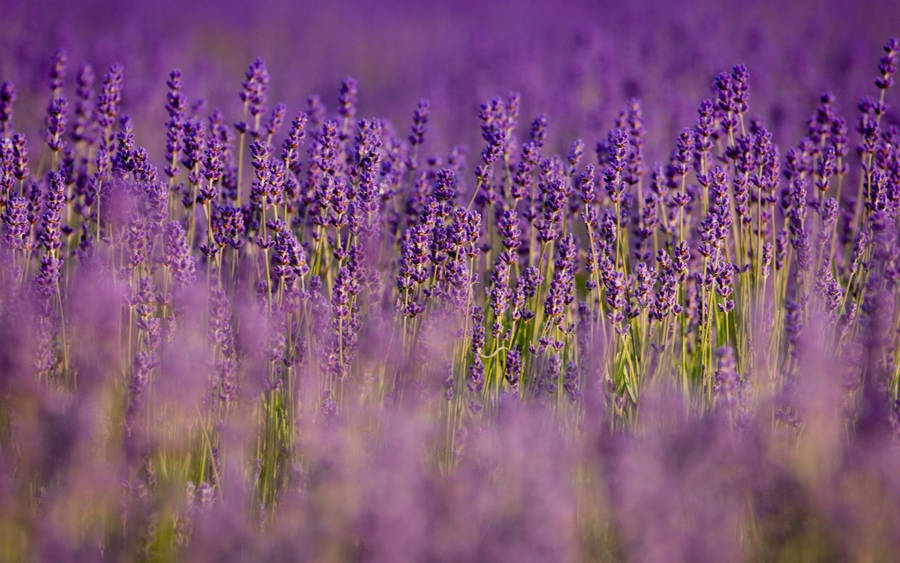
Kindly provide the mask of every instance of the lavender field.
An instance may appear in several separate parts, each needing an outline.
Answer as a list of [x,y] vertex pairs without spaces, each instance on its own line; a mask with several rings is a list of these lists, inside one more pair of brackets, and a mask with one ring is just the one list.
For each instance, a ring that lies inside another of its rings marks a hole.
[[900,553],[900,86],[895,85],[900,43],[900,3],[744,1],[730,9],[707,2],[539,3],[358,1],[337,5],[278,2],[6,2],[0,10],[0,561],[895,561]]

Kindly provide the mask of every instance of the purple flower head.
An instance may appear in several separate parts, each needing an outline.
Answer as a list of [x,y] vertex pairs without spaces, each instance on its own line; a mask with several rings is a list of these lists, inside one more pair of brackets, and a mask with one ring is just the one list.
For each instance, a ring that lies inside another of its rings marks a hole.
[[709,213],[715,217],[717,228],[715,234],[715,238],[721,241],[727,237],[732,224],[732,217],[728,201],[727,178],[725,171],[721,166],[717,166],[710,172],[710,202]]
[[329,212],[329,222],[333,228],[340,229],[348,223],[348,213],[350,202],[349,197],[350,195],[347,181],[343,176],[332,182],[326,182],[325,187],[323,200]]
[[815,182],[820,191],[825,192],[828,188],[829,182],[836,169],[836,152],[833,146],[828,146],[819,163],[818,174]]
[[554,396],[557,390],[557,383],[562,373],[562,361],[557,353],[553,353],[540,367],[540,371],[534,383],[536,392],[544,394],[546,396]]
[[502,255],[497,257],[491,276],[490,305],[496,319],[500,319],[507,310],[511,293],[509,288],[510,272],[509,264]]
[[563,387],[567,397],[570,401],[574,402],[578,400],[580,396],[580,386],[579,382],[580,378],[580,371],[574,362],[569,361],[566,365]]
[[838,281],[836,280],[832,271],[830,263],[826,258],[816,273],[815,286],[828,314],[833,319],[837,316],[838,310],[842,303],[844,295],[843,289]]
[[[355,150],[357,162],[359,163],[360,168],[367,168],[369,165],[368,161],[379,159],[378,151],[383,147],[383,124],[379,121],[364,119],[357,122],[357,131],[355,139],[356,145]],[[375,174],[375,169],[370,172]]]
[[248,68],[245,74],[245,79],[241,82],[242,90],[239,96],[242,102],[244,103],[252,117],[256,118],[263,112],[266,101],[267,91],[269,80],[269,74],[265,64],[261,58],[257,58]]
[[313,131],[318,131],[324,122],[326,117],[326,109],[319,95],[314,94],[307,98],[307,107],[306,112],[309,118],[310,126]]
[[40,242],[49,253],[56,253],[62,245],[62,213],[66,199],[66,187],[62,177],[56,172],[51,172],[48,177],[48,189],[46,198]]
[[673,166],[678,175],[682,177],[686,175],[690,169],[693,158],[693,152],[694,148],[693,143],[694,139],[692,130],[686,128],[682,130],[679,136]]
[[774,248],[772,242],[766,241],[763,246],[762,252],[763,274],[764,276],[768,276],[769,269],[773,258]]
[[149,251],[148,240],[147,223],[141,215],[134,214],[128,222],[125,234],[125,244],[127,257],[126,266],[127,269],[133,271],[144,265],[147,261]]
[[304,277],[309,271],[306,254],[294,235],[284,222],[279,221],[272,227],[275,231],[275,243],[273,249],[273,261],[275,274],[280,277],[287,287],[294,287],[298,279]]
[[212,224],[215,240],[221,245],[227,245],[236,250],[240,249],[244,243],[245,226],[244,225],[244,214],[240,208],[227,205],[216,205],[213,209],[212,220]]
[[461,255],[450,260],[447,264],[447,283],[446,294],[448,301],[452,308],[458,311],[463,311],[468,301],[472,282],[472,276],[469,270],[468,261],[465,256]]
[[423,144],[427,125],[430,115],[430,105],[428,100],[422,99],[418,103],[416,108],[413,113],[413,123],[409,140],[411,146],[415,148]]
[[45,255],[41,257],[39,269],[35,277],[35,285],[40,295],[48,299],[52,298],[56,293],[58,283],[62,273],[63,261],[59,258],[52,255]]
[[2,218],[4,223],[5,239],[8,245],[15,250],[23,251],[29,249],[30,245],[28,238],[31,222],[29,219],[29,206],[27,198],[16,195],[10,196],[10,198],[3,212]]
[[807,123],[808,136],[813,143],[818,146],[824,143],[827,139],[833,122],[835,118],[834,109],[835,98],[833,93],[827,92],[820,96],[820,103],[814,115],[810,117]]
[[[109,69],[104,77],[101,93],[98,98],[97,111],[97,122],[100,127],[108,131],[111,129],[118,119],[119,105],[121,102],[121,95],[123,76],[123,68],[119,65],[112,65]],[[105,138],[103,142],[108,142],[109,138]]]
[[746,383],[737,372],[734,353],[731,347],[723,346],[716,350],[716,355],[718,359],[718,365],[713,386],[713,390],[721,406],[740,421],[747,415],[749,410],[750,390]]
[[515,262],[518,258],[518,251],[520,244],[520,229],[518,216],[514,208],[503,211],[498,221],[498,229],[502,238],[502,243],[506,251],[504,255],[506,260],[510,262]]
[[356,108],[358,93],[358,85],[355,79],[348,76],[342,80],[339,98],[339,114],[344,118],[345,124],[350,122],[356,117]]
[[121,119],[121,130],[117,133],[118,145],[114,163],[116,168],[124,172],[130,172],[134,170],[136,166],[135,157],[135,141],[132,123],[129,117],[123,116]]
[[580,164],[583,157],[584,149],[584,143],[582,139],[576,139],[571,146],[568,154],[567,161],[569,168],[569,174],[573,175],[575,170],[577,169]]
[[65,97],[59,96],[53,98],[47,109],[46,126],[46,138],[49,148],[54,152],[59,152],[63,147],[63,142],[66,125],[66,120],[68,109],[68,103]]
[[788,225],[791,237],[792,244],[797,248],[800,238],[804,237],[805,229],[805,220],[807,212],[807,194],[806,183],[803,177],[797,177],[791,184],[788,194],[787,202],[789,206],[787,212]]
[[0,124],[2,124],[2,135],[6,136],[12,120],[13,112],[13,107],[16,97],[16,90],[12,83],[7,81],[0,84]]
[[605,186],[610,199],[614,203],[621,202],[625,186],[623,173],[626,165],[628,139],[626,133],[620,129],[614,129],[609,132],[607,145],[608,155],[604,174]]
[[[214,135],[208,135],[207,139],[204,159],[203,164],[203,175],[208,180],[210,185],[220,182],[223,178],[225,166],[224,157],[225,148],[220,139]],[[214,199],[215,193],[205,195],[203,199]]]
[[545,141],[548,118],[545,114],[540,114],[532,122],[530,130],[530,140],[534,142],[539,150],[543,147]]
[[744,64],[738,64],[733,67],[731,77],[731,88],[732,92],[731,103],[731,110],[737,114],[743,114],[747,112],[748,108],[749,71]]
[[358,124],[356,139],[356,150],[358,181],[356,193],[356,199],[353,203],[351,218],[353,230],[357,233],[364,231],[368,234],[373,228],[379,206],[380,187],[379,182],[379,167],[383,142],[383,130],[381,122],[377,121],[361,120]]
[[657,254],[657,260],[659,276],[659,282],[658,289],[651,307],[650,316],[654,320],[660,321],[666,318],[670,313],[674,312],[677,306],[677,300],[678,282],[671,257],[664,249],[660,249]]
[[626,298],[625,291],[626,289],[624,273],[615,269],[614,263],[605,256],[601,258],[600,269],[600,276],[605,288],[605,300],[606,306],[610,309],[609,314],[610,320],[616,328],[620,328],[619,324],[623,319],[623,311],[626,305]]
[[532,266],[530,266],[524,269],[521,279],[523,286],[525,297],[529,299],[535,295],[540,285],[543,281],[543,276],[539,269]]
[[270,117],[265,126],[266,135],[270,138],[275,136],[280,130],[284,121],[286,110],[286,106],[282,103],[278,103],[272,110]]
[[626,178],[627,184],[632,185],[637,184],[645,172],[643,158],[643,148],[645,140],[645,132],[642,108],[640,100],[634,98],[629,100],[625,114],[625,125],[627,126],[630,145]]
[[272,164],[272,159],[271,146],[263,140],[255,140],[250,146],[251,163],[252,163],[257,184],[264,189],[268,186],[271,180]]
[[702,101],[698,109],[698,117],[694,132],[695,136],[694,145],[698,156],[695,162],[695,166],[699,167],[699,161],[703,156],[708,154],[712,147],[712,139],[714,132],[714,106],[712,101],[707,99]]
[[300,149],[305,139],[306,133],[305,129],[308,119],[307,113],[300,112],[294,119],[289,132],[283,143],[281,156],[288,170],[295,172],[299,171],[300,159]]
[[417,225],[405,231],[402,243],[399,270],[397,281],[398,288],[402,291],[410,289],[426,280],[429,273],[428,264],[430,230],[424,225]]
[[522,368],[520,354],[517,348],[512,348],[507,352],[506,361],[506,369],[504,376],[509,385],[514,389],[518,389]]
[[184,229],[177,221],[167,222],[164,228],[165,264],[171,271],[175,280],[183,285],[190,284],[195,278],[195,261],[190,251]]
[[482,124],[482,137],[487,144],[482,152],[482,158],[485,165],[490,166],[504,153],[510,140],[509,136],[510,132],[507,128],[507,109],[501,98],[496,97],[481,105],[479,114]]
[[134,152],[134,175],[136,180],[145,184],[154,184],[158,182],[158,171],[155,165],[150,162],[149,156],[145,148],[141,147],[137,147]]
[[60,48],[55,51],[52,60],[49,76],[49,84],[53,97],[58,96],[62,90],[64,86],[65,77],[68,60],[68,56],[65,50]]
[[900,41],[896,38],[890,38],[883,47],[885,54],[881,59],[879,65],[879,69],[880,77],[876,79],[875,84],[880,90],[886,90],[892,86],[894,81],[893,75],[897,72],[897,56],[900,51]]
[[540,242],[549,242],[557,236],[563,216],[563,212],[566,211],[567,195],[566,178],[561,175],[557,164],[560,164],[558,159],[546,159],[542,164],[542,180],[539,185],[543,196],[543,203],[542,216],[538,228]]
[[725,72],[721,72],[715,79],[714,83],[717,96],[717,107],[720,117],[720,125],[725,136],[730,136],[733,132],[738,122],[737,109],[737,105],[734,98],[734,77]]
[[734,306],[734,302],[731,298],[733,293],[733,274],[735,273],[736,267],[732,264],[724,261],[720,261],[713,270],[713,276],[716,292],[724,299],[724,303],[718,303],[719,308],[724,312],[730,311]]
[[455,170],[448,168],[443,168],[436,173],[436,177],[433,192],[434,197],[440,201],[453,201],[457,194],[457,182]]
[[573,235],[570,233],[561,240],[555,265],[554,277],[551,281],[545,301],[545,314],[548,319],[558,325],[562,323],[568,306],[574,301],[575,283],[575,270],[577,258],[577,249]]
[[102,179],[106,179],[112,168],[112,156],[106,146],[101,144],[97,149],[97,153],[94,159],[94,163],[97,170],[97,176]]
[[578,189],[584,204],[586,208],[592,204],[596,197],[596,186],[595,169],[593,164],[588,164],[578,178]]
[[484,326],[484,312],[481,307],[477,305],[473,305],[470,310],[472,326],[472,333],[470,342],[470,346],[473,357],[473,363],[469,373],[469,380],[468,384],[470,391],[476,392],[481,390],[483,381],[483,365],[481,359],[481,355],[483,351],[485,339]]
[[313,144],[310,148],[310,157],[308,171],[310,188],[321,193],[323,190],[322,185],[323,175],[333,177],[337,175],[340,167],[339,156],[339,124],[333,120],[324,122],[319,132],[315,135]]
[[540,159],[540,146],[538,142],[534,140],[530,140],[521,146],[521,155],[514,175],[512,189],[512,197],[517,200],[527,197],[534,182],[532,173]]
[[15,177],[21,181],[25,179],[29,174],[28,166],[29,158],[27,144],[25,135],[21,133],[15,133],[12,137],[12,156],[13,170]]
[[724,112],[732,111],[732,79],[728,72],[721,72],[714,78],[714,85],[717,96],[717,103],[718,109]]
[[166,97],[166,108],[169,118],[166,123],[166,159],[167,165],[165,171],[170,178],[177,175],[176,163],[183,148],[184,140],[185,98],[181,91],[182,87],[181,71],[173,70],[170,74],[167,83],[168,91]]

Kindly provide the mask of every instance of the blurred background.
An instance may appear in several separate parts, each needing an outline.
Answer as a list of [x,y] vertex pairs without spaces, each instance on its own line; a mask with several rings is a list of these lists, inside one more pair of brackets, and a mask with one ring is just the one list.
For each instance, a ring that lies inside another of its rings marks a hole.
[[523,2],[358,0],[353,2],[215,1],[164,0],[145,2],[5,0],[0,28],[0,78],[13,81],[19,91],[17,128],[40,124],[46,103],[49,62],[53,49],[62,46],[70,53],[69,87],[80,63],[93,64],[98,82],[110,63],[125,65],[124,111],[137,119],[139,140],[162,152],[165,78],[173,67],[183,70],[187,94],[236,121],[240,111],[239,84],[247,65],[259,55],[266,61],[272,78],[269,102],[286,102],[289,116],[304,107],[307,95],[318,92],[331,112],[335,109],[340,79],[349,74],[360,82],[360,116],[389,117],[401,132],[407,129],[416,100],[424,96],[433,103],[428,151],[442,152],[454,143],[478,143],[477,105],[489,97],[515,91],[522,93],[522,127],[541,111],[550,117],[550,143],[562,148],[578,136],[590,147],[612,126],[617,113],[631,96],[642,99],[647,126],[649,163],[666,158],[680,128],[693,124],[699,100],[710,95],[713,76],[739,62],[748,65],[751,75],[750,114],[762,117],[782,146],[798,140],[821,92],[834,91],[840,110],[852,124],[854,108],[862,94],[870,94],[882,43],[900,31],[900,2],[827,0],[811,2],[758,1],[736,2],[639,1],[633,2]]

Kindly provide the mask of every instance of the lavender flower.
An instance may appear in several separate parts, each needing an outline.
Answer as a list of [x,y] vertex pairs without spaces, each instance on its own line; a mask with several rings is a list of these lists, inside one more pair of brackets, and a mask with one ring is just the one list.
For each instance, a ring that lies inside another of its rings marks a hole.
[[343,119],[343,124],[342,131],[345,133],[349,123],[353,121],[356,115],[356,107],[358,92],[358,86],[356,81],[351,77],[346,77],[341,84],[339,99],[339,113]]
[[[414,150],[417,150],[419,146],[423,144],[427,125],[430,115],[430,106],[428,100],[423,99],[419,101],[416,108],[413,113],[413,124],[411,129],[411,133],[409,137],[409,141]],[[414,170],[417,166],[411,166]]]
[[272,227],[275,231],[273,253],[273,269],[275,274],[280,277],[285,285],[289,288],[293,288],[299,279],[307,275],[309,271],[306,254],[294,235],[280,220]]
[[[245,74],[245,79],[241,82],[242,90],[239,96],[252,117],[256,120],[263,111],[267,97],[267,91],[269,80],[269,74],[265,64],[262,59],[257,58],[248,68]],[[239,124],[238,130],[244,132],[248,129],[246,124]]]
[[207,136],[207,140],[203,165],[203,175],[209,183],[205,186],[201,187],[199,200],[202,202],[212,200],[216,198],[217,192],[214,185],[221,181],[224,175],[225,162],[224,161],[224,147],[220,140],[215,136]]
[[53,298],[58,290],[59,281],[62,273],[63,261],[49,254],[42,256],[37,274],[35,277],[35,284],[38,291],[41,296],[48,300]]
[[245,228],[244,215],[241,209],[228,205],[217,205],[213,207],[212,224],[214,235],[214,239],[221,245],[227,245],[236,250],[240,249],[244,243]]
[[445,168],[440,170],[435,174],[436,178],[433,193],[434,197],[440,201],[451,201],[456,197],[457,191],[456,186],[457,182],[455,172],[451,169]]
[[510,263],[515,263],[518,259],[518,251],[520,244],[520,228],[518,215],[514,209],[508,209],[503,212],[498,221],[498,229],[500,233],[505,251],[502,255],[505,260]]
[[608,137],[608,156],[606,168],[604,172],[604,176],[605,186],[610,199],[614,204],[618,205],[621,201],[625,186],[623,173],[626,165],[627,150],[626,148],[628,140],[624,131],[616,129],[609,132]]
[[97,115],[96,119],[99,126],[105,130],[105,136],[102,138],[104,145],[109,145],[111,138],[111,129],[118,119],[119,106],[121,102],[121,93],[123,77],[123,68],[118,65],[112,65],[104,77],[101,93],[98,98],[97,111]]
[[68,53],[63,49],[57,49],[54,53],[49,74],[49,84],[53,99],[57,97],[63,89],[68,59]]
[[91,99],[93,94],[94,72],[92,67],[88,64],[83,64],[80,68],[76,80],[76,91],[75,114],[72,131],[72,139],[76,142],[93,142],[93,134],[92,130],[93,124],[93,105]]
[[729,347],[721,347],[716,352],[718,359],[718,366],[715,375],[714,391],[723,405],[737,420],[744,422],[749,413],[749,388],[737,372],[733,350]]
[[502,155],[509,141],[508,130],[505,123],[506,119],[506,108],[501,98],[498,97],[482,104],[479,116],[482,122],[482,137],[487,144],[482,152],[482,159],[485,165],[490,166]]
[[311,127],[314,131],[318,131],[324,123],[326,114],[326,109],[319,95],[312,95],[307,98],[307,107],[306,112],[309,117]]
[[15,250],[20,251],[24,251],[30,249],[29,232],[31,223],[29,219],[28,200],[23,197],[14,195],[9,200],[3,212],[3,219],[5,235],[5,239],[8,245]]
[[305,128],[308,121],[308,117],[306,113],[301,112],[293,119],[290,131],[283,144],[281,156],[287,169],[295,173],[299,172],[300,154],[299,150],[304,142],[306,134]]
[[269,119],[265,125],[265,131],[269,140],[279,132],[283,124],[285,116],[286,108],[285,104],[279,103],[273,108]]
[[68,103],[66,99],[60,96],[53,99],[47,109],[46,130],[46,139],[49,147],[54,153],[58,153],[63,147],[63,139],[66,126],[66,116],[68,109]]
[[164,233],[165,255],[165,264],[172,271],[174,279],[181,284],[186,285],[193,282],[195,274],[195,261],[190,251],[184,230],[178,222],[172,221],[165,224]]
[[166,123],[166,160],[167,164],[165,172],[171,178],[177,175],[177,169],[175,165],[184,145],[185,98],[182,92],[182,80],[181,71],[173,70],[170,74],[167,83],[168,91],[166,97],[166,110],[169,117]]
[[28,166],[29,160],[28,150],[25,136],[20,133],[15,133],[12,137],[12,146],[13,150],[11,156],[11,162],[14,176],[20,181],[24,181],[29,174]]
[[509,305],[510,293],[509,284],[510,272],[509,263],[500,255],[495,264],[491,276],[490,305],[498,324],[494,333],[499,335],[500,327],[500,320],[504,315]]
[[65,185],[61,176],[55,172],[51,172],[49,176],[48,188],[40,238],[41,245],[52,255],[57,256],[59,249],[62,245],[62,213],[66,198]]
[[574,237],[571,233],[562,239],[559,249],[555,267],[554,276],[551,282],[544,305],[546,318],[554,324],[559,325],[563,322],[567,308],[574,300],[574,280],[577,250]]
[[16,91],[14,85],[10,82],[3,82],[0,86],[0,124],[2,124],[2,136],[6,137],[9,131],[13,113],[13,107],[16,97]]
[[120,121],[121,129],[117,135],[118,141],[118,146],[115,157],[114,163],[116,168],[124,173],[134,171],[136,167],[136,151],[134,133],[132,123],[129,117],[123,116]]
[[522,368],[520,356],[518,349],[514,348],[507,352],[506,359],[506,371],[504,376],[509,385],[514,389],[518,389]]
[[886,90],[893,85],[893,76],[896,72],[897,68],[897,54],[900,53],[900,41],[896,38],[891,38],[883,47],[885,54],[881,59],[879,65],[879,70],[880,76],[875,82],[876,87],[882,90]]

